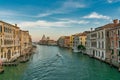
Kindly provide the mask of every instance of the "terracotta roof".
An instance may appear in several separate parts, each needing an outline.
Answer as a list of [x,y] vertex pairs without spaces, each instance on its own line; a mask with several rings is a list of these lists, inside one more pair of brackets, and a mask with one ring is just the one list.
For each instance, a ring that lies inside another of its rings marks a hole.
[[70,36],[65,36],[65,39],[70,39]]
[[0,22],[8,25],[12,26],[16,28],[20,28],[19,27],[9,23],[5,22],[0,20]]
[[86,36],[88,34],[86,33],[82,32],[84,33],[80,33],[75,36]]
[[108,23],[110,24],[107,24],[103,26],[96,28],[95,29],[95,30],[99,30],[103,29],[112,28],[120,25],[120,24]]

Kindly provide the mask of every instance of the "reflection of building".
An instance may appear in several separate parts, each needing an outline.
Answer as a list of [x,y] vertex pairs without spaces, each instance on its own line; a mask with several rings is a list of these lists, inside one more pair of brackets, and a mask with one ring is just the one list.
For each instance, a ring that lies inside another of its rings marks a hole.
[[[17,59],[17,57],[19,57],[21,53],[21,39],[20,41],[21,38],[20,29],[21,28],[17,27],[17,24],[13,25],[2,21],[0,21],[0,57],[3,62],[9,61],[13,61]],[[29,38],[25,37],[24,40],[28,39]],[[28,35],[29,37],[29,34]]]
[[53,40],[52,41],[49,37],[45,37],[45,35],[43,35],[41,40],[39,42],[40,45],[57,45],[57,42]]

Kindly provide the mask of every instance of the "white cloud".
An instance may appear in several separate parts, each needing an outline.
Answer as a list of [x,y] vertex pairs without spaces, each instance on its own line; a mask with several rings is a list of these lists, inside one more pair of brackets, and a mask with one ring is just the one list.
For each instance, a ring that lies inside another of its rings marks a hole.
[[1,10],[0,12],[0,16],[1,18],[6,17],[4,18],[9,18],[22,17],[36,17],[36,16],[25,14],[21,13],[17,11],[9,10]]
[[56,22],[42,20],[34,21],[27,21],[19,23],[18,25],[24,27],[39,27],[44,28],[57,27],[72,27],[72,25],[77,24],[85,24],[89,23],[89,21],[79,20],[73,20],[67,19],[69,20],[65,20],[55,21]]
[[79,2],[77,2],[69,0],[69,1],[64,2],[62,6],[63,7],[67,9],[68,8],[82,8],[86,7],[86,5]]
[[108,16],[104,16],[106,15],[99,14],[95,12],[92,12],[92,13],[88,15],[83,17],[84,18],[90,18],[103,19],[110,19],[110,17]]
[[77,24],[85,24],[89,23],[89,21],[83,20],[76,20],[64,18],[63,19],[59,19],[59,20],[64,21],[68,23]]
[[107,0],[108,3],[112,3],[119,2],[120,0]]
[[53,14],[49,12],[48,12],[40,14],[39,14],[35,17],[43,17],[48,16]]
[[13,15],[15,16],[17,13],[13,11],[8,10],[4,11],[6,10],[1,10],[0,12],[0,16],[12,16],[10,15],[14,16]]
[[114,1],[112,0],[106,0],[109,2],[107,3],[112,3]]
[[64,2],[60,7],[54,10],[49,10],[44,13],[41,13],[36,16],[37,17],[44,17],[55,14],[62,14],[71,12],[75,10],[75,9],[82,8],[86,7],[86,5],[79,2],[77,2],[69,0],[69,1]]
[[52,22],[43,20],[40,20],[36,21],[28,21],[22,22],[18,24],[19,26],[28,27],[39,27],[44,28],[57,27],[67,27],[66,24],[66,22]]
[[86,5],[79,2],[74,1],[70,0],[67,1],[62,3],[61,6],[53,10],[46,10],[45,12],[41,13],[40,13],[37,15],[33,15],[21,13],[19,11],[7,10],[1,10],[0,12],[0,16],[11,17],[19,16],[20,17],[30,17],[34,18],[41,17],[45,17],[50,15],[59,14],[63,14],[71,12],[75,10],[75,9],[82,8],[86,7]]

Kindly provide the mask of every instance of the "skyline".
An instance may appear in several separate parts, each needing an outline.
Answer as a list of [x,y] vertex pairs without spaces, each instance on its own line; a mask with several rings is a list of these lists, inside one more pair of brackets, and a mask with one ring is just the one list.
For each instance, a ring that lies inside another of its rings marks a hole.
[[113,19],[119,19],[120,9],[120,0],[96,0],[98,1],[92,0],[93,1],[89,0],[85,1],[86,0],[45,0],[47,1],[41,0],[23,0],[25,1],[17,0],[13,0],[11,3],[11,0],[7,0],[7,2],[3,0],[0,0],[0,19],[9,23],[15,24],[17,23],[20,28],[25,30],[29,30],[29,31],[32,36],[33,41],[39,41],[43,35],[44,34],[52,39],[53,39],[57,40],[60,36],[67,35],[65,36],[69,35],[82,32],[88,30],[90,30],[90,28],[95,28],[104,25],[108,23],[111,23]]

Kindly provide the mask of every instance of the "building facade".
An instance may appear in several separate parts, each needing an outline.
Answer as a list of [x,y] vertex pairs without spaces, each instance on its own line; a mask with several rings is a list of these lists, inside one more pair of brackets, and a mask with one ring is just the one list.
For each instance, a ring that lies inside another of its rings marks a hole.
[[110,45],[109,46],[110,50],[109,57],[111,64],[118,66],[119,66],[120,62],[120,23],[117,19],[115,22],[116,22],[116,26],[111,29],[107,32],[109,32],[109,41]]
[[61,36],[58,40],[58,46],[63,47],[70,48],[70,36]]
[[109,43],[109,39],[108,34],[109,36],[108,31],[115,26],[115,22],[113,21],[114,22],[109,24],[96,28],[94,29],[96,30],[91,31],[87,36],[87,41],[88,39],[87,44],[87,54],[88,54],[98,59],[105,61],[110,61],[110,60],[109,56],[110,58],[109,52],[110,54]]
[[70,47],[72,50],[73,46],[73,35],[71,35],[70,38]]
[[57,45],[57,41],[52,40],[48,40],[48,45],[52,46],[56,46]]
[[58,46],[63,47],[64,47],[64,42],[65,36],[62,36],[57,40]]
[[[0,59],[4,62],[10,62],[15,60],[20,56],[21,52],[21,39],[20,41],[21,38],[20,29],[16,24],[14,25],[1,21],[0,22]],[[24,40],[28,39],[26,38],[28,37],[24,38]]]
[[64,39],[64,47],[69,48],[70,48],[70,36],[65,36]]
[[78,47],[78,45],[84,45],[82,46],[86,47],[86,40],[88,31],[85,31],[85,32],[74,35],[73,42],[73,51],[75,52],[79,52]]
[[27,55],[27,54],[31,48],[32,46],[32,41],[31,36],[30,36],[28,31],[26,31],[20,30],[20,48],[21,52],[20,56],[22,56]]

